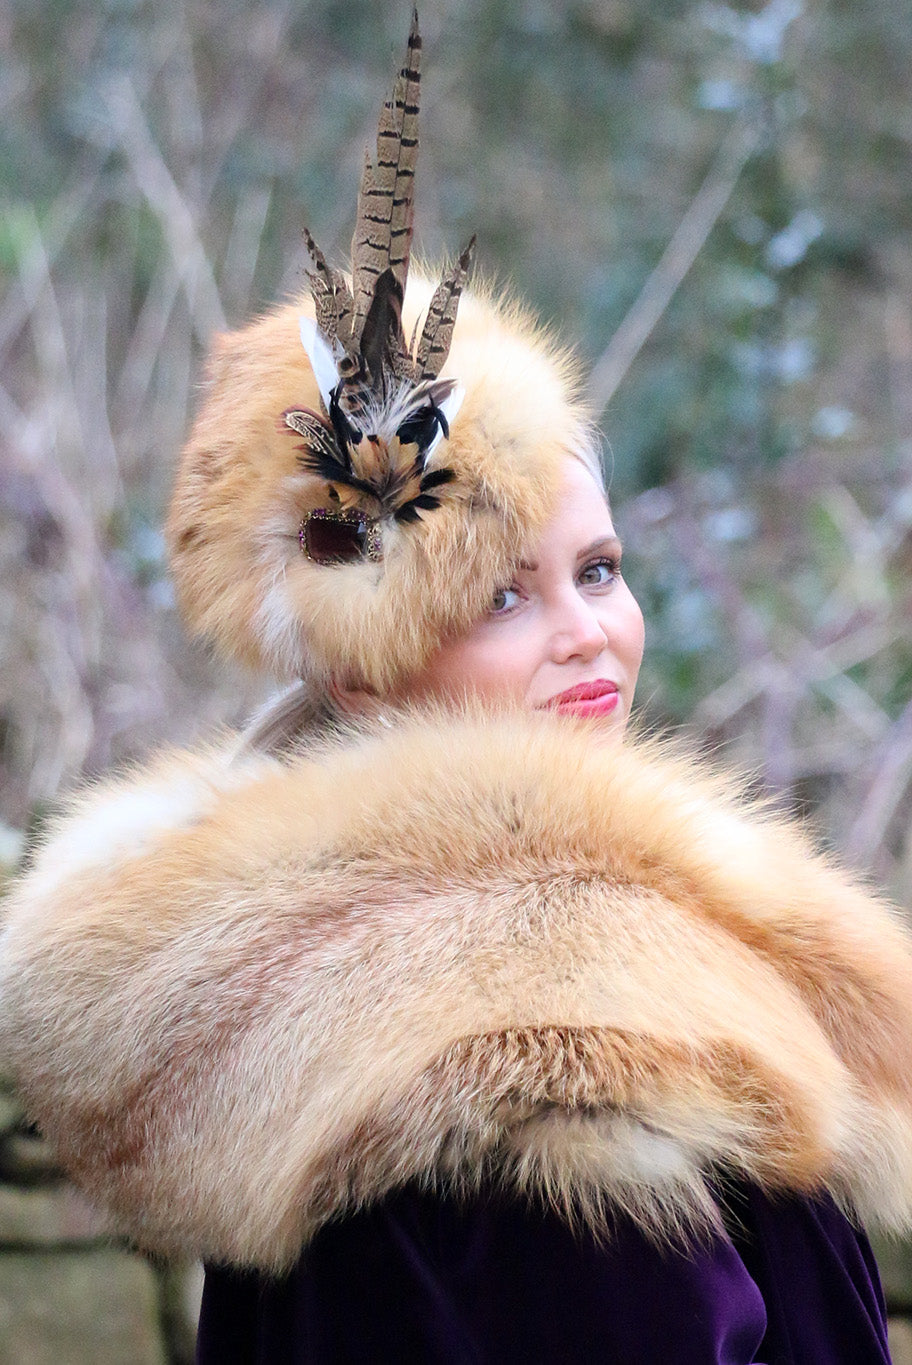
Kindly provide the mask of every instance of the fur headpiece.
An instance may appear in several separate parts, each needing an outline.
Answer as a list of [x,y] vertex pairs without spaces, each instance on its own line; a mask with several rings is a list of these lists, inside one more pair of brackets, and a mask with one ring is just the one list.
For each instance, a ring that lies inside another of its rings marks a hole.
[[216,342],[207,393],[181,462],[169,520],[169,545],[181,604],[191,625],[216,641],[223,651],[285,676],[302,676],[320,687],[331,676],[384,690],[420,667],[442,637],[465,629],[479,616],[549,515],[565,454],[592,446],[591,432],[579,399],[573,362],[513,305],[498,305],[489,297],[465,296],[456,319],[474,238],[436,286],[407,276],[412,229],[412,189],[417,150],[420,39],[414,19],[405,64],[380,116],[376,162],[367,156],[359,196],[351,285],[305,233],[313,264],[305,297]]

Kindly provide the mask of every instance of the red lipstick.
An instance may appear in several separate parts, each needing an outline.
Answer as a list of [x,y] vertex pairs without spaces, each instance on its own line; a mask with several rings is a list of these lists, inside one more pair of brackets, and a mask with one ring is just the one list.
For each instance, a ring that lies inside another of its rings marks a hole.
[[616,684],[604,679],[580,683],[553,697],[545,704],[545,708],[564,714],[586,717],[596,717],[608,715],[616,709],[620,701],[620,693]]

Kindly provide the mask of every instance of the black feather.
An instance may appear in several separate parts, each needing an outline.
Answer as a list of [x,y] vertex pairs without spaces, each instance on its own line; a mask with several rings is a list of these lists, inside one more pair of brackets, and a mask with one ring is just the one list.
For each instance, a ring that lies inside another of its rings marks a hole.
[[375,497],[375,490],[369,483],[355,476],[346,449],[339,445],[336,432],[321,418],[309,410],[288,410],[284,415],[284,420],[289,429],[304,437],[305,444],[300,448],[299,462],[305,469],[330,483],[337,483],[354,488]]
[[337,484],[357,490],[373,498],[377,496],[376,490],[370,483],[355,476],[338,461],[331,459],[320,453],[316,453],[307,446],[302,446],[298,459],[304,469],[331,484]]
[[397,360],[404,347],[401,319],[403,296],[402,286],[391,268],[386,268],[377,279],[372,300],[365,320],[360,343],[361,354],[372,383],[382,388],[388,372],[395,373]]
[[416,443],[420,449],[427,449],[433,440],[439,423],[439,413],[433,406],[429,405],[424,407],[404,420],[400,425],[397,431],[397,436],[402,444]]
[[424,475],[420,483],[421,492],[423,492],[450,482],[455,479],[455,471],[449,468],[442,468],[430,472]]
[[343,384],[339,384],[331,391],[330,398],[329,416],[340,451],[346,456],[349,448],[357,446],[361,439],[362,433],[352,422],[342,408],[340,402],[340,392],[343,388]]

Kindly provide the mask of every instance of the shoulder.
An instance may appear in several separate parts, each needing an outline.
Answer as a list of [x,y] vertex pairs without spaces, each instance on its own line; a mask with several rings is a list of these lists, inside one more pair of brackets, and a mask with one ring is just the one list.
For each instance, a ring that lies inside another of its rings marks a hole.
[[[395,729],[336,736],[280,759],[176,756],[88,798],[11,899],[0,955],[3,1042],[41,1119],[80,1180],[148,1244],[261,1265],[286,1265],[325,1223],[409,1180],[470,1189],[487,1173],[600,1229],[622,1211],[658,1234],[718,1220],[710,1184],[716,1170],[796,1193],[826,1189],[865,1216],[901,1224],[912,1211],[912,953],[890,911],[815,853],[788,824],[746,808],[735,790],[665,750],[595,742],[589,729],[547,717],[420,714],[403,716]],[[84,848],[79,869],[53,879],[57,847]]]

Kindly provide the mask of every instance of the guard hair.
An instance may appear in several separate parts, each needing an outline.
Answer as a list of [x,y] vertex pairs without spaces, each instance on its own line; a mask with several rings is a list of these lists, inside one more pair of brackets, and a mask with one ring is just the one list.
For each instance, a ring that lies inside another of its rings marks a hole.
[[[442,638],[465,631],[480,616],[546,522],[556,497],[564,461],[575,454],[593,463],[594,442],[572,358],[514,304],[498,305],[489,294],[463,295],[442,379],[456,379],[466,393],[448,434],[433,450],[426,471],[452,469],[453,477],[433,490],[440,505],[407,522],[382,517],[382,560],[326,565],[309,561],[298,542],[302,520],[316,508],[331,506],[340,495],[302,459],[301,438],[282,421],[289,409],[320,411],[320,390],[300,340],[300,315],[314,313],[307,295],[216,341],[202,405],[180,463],[166,533],[180,606],[189,624],[226,654],[283,679],[304,678],[316,697],[331,676],[384,693],[421,668]],[[403,325],[410,332],[431,303],[432,285],[416,276],[409,281]]]
[[[901,1230],[912,1223],[912,952],[896,913],[814,852],[787,820],[747,807],[736,789],[664,748],[597,737],[586,723],[548,715],[406,714],[393,730],[344,734],[278,758],[234,746],[169,758],[91,794],[69,817],[7,902],[0,951],[0,1048],[66,1168],[120,1228],[149,1248],[277,1271],[325,1224],[407,1182],[466,1192],[498,1181],[610,1237],[613,1219],[629,1216],[655,1238],[712,1231],[719,1180],[746,1177],[768,1191],[831,1192],[852,1215]],[[134,837],[116,819],[81,849],[85,821],[126,801]],[[164,784],[184,793],[167,820],[159,797]]]

